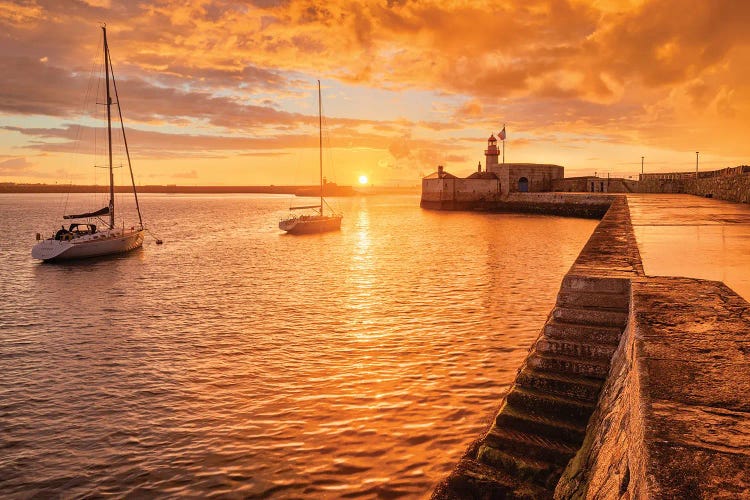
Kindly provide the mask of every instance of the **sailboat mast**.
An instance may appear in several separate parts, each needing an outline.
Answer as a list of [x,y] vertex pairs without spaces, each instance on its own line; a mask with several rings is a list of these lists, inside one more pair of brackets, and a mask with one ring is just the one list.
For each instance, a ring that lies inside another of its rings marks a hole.
[[323,107],[322,100],[320,96],[320,80],[318,80],[318,135],[320,140],[318,149],[320,158],[319,165],[320,163],[320,215],[323,216]]
[[107,126],[108,158],[110,189],[109,214],[110,216],[110,229],[114,229],[115,225],[114,198],[114,181],[113,174],[112,151],[111,113],[111,106],[112,102],[110,94],[109,73],[109,54],[106,33],[106,26],[102,26],[104,42],[104,62],[105,70],[106,92]]

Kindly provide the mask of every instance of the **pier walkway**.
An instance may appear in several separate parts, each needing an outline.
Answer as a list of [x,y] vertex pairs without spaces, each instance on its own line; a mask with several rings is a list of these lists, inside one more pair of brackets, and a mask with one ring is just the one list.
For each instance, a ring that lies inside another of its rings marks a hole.
[[750,205],[717,200],[682,194],[627,194],[633,226],[645,273],[649,276],[678,276],[719,281],[723,282],[746,300],[750,301],[750,211]]

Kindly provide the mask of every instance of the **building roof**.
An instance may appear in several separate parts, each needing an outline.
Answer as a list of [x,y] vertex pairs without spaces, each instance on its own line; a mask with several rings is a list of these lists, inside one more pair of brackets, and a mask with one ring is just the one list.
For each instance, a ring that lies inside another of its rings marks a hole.
[[494,133],[489,137],[488,141],[496,141],[496,139],[494,135]]
[[435,179],[440,178],[455,179],[458,177],[445,171],[442,172],[442,174],[436,171],[424,177],[424,179]]
[[564,168],[563,166],[554,164],[540,163],[530,163],[510,162],[506,162],[499,165],[499,166],[512,167],[526,167],[530,168],[537,167],[551,167]]
[[493,172],[483,171],[485,172],[475,172],[468,176],[467,179],[498,179],[498,176]]

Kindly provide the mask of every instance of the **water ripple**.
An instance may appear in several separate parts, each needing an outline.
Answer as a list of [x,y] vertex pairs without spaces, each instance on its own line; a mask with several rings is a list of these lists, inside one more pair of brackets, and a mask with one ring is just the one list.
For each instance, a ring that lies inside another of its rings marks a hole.
[[[149,240],[142,251],[86,264],[40,265],[29,258],[34,232],[55,227],[57,195],[0,195],[0,219],[21,237],[0,240],[0,489],[6,497],[164,496],[397,498],[423,496],[451,467],[487,423],[550,311],[561,279],[596,224],[592,221],[517,215],[430,212],[420,210],[415,196],[340,199],[345,216],[341,232],[297,238],[279,234],[272,227],[289,205],[288,198],[273,196],[186,196],[144,195],[143,204],[166,244],[156,247]],[[72,194],[71,205],[86,199]]]

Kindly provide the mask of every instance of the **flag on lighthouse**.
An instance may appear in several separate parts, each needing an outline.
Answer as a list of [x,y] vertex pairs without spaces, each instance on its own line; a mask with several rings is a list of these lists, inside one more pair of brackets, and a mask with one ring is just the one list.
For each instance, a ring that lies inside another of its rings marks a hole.
[[500,140],[504,141],[506,138],[506,134],[505,125],[502,130],[499,132],[498,137]]

